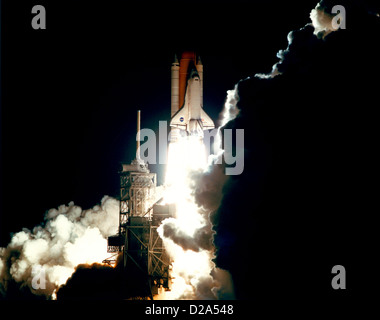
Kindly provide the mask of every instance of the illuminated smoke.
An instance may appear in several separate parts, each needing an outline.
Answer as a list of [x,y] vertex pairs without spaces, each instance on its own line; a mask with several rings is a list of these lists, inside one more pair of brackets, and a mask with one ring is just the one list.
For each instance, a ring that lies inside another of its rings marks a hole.
[[318,3],[315,8],[311,11],[310,16],[311,21],[314,28],[314,35],[315,35],[319,38],[324,38],[333,31],[335,31],[335,30],[332,25],[332,20],[334,16],[326,11],[326,9],[320,4],[322,3]]
[[[51,209],[46,213],[44,224],[36,227],[32,230],[25,229],[20,232],[14,234],[8,246],[0,252],[1,256],[0,263],[0,292],[5,295],[9,285],[16,284],[19,288],[28,287],[33,294],[44,296],[49,299],[56,297],[56,290],[74,273],[76,265],[85,264],[100,263],[108,257],[107,251],[107,237],[116,233],[119,221],[119,202],[115,199],[105,195],[100,204],[88,210],[83,210],[72,202],[67,205],[62,205],[55,209]],[[35,276],[45,278],[45,288],[34,289],[32,284]]]
[[220,127],[222,127],[230,121],[236,118],[240,111],[237,107],[237,103],[239,99],[238,92],[238,84],[236,84],[233,90],[228,90],[227,92],[227,96],[226,101],[224,105],[224,109],[222,111],[220,115]]
[[[290,67],[300,63],[295,55],[293,48],[295,46],[300,46],[308,47],[310,39],[308,36],[309,29],[313,29],[313,34],[319,39],[323,39],[333,31],[338,30],[333,28],[332,24],[332,20],[335,15],[329,13],[326,6],[323,5],[323,0],[317,4],[315,8],[311,10],[310,15],[311,23],[306,24],[305,26],[297,30],[291,31],[287,34],[288,45],[285,50],[279,50],[276,55],[280,60],[280,61],[273,65],[271,72],[267,74],[259,73],[254,76],[261,79],[270,79],[282,74]],[[308,41],[304,40],[308,38]]]

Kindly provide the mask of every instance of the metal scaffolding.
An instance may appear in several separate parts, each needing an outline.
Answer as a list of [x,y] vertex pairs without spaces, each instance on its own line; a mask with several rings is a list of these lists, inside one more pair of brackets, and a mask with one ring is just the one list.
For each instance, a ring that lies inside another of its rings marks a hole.
[[148,296],[152,299],[154,294],[157,294],[158,288],[162,287],[166,290],[170,290],[171,277],[170,277],[171,261],[164,247],[163,242],[158,233],[157,230],[163,219],[173,216],[169,206],[164,206],[158,205],[155,201],[156,173],[150,173],[146,165],[140,160],[135,160],[130,164],[123,164],[120,172],[120,203],[119,230],[118,234],[108,238],[108,252],[113,254],[110,259],[103,261],[115,267],[118,255],[122,253],[122,265],[126,273],[132,264],[138,268],[146,277],[146,281]]
[[113,255],[110,258],[102,261],[112,266],[122,266],[127,279],[130,271],[137,268],[144,279],[139,287],[146,285],[146,290],[141,291],[147,293],[146,296],[153,299],[154,294],[158,294],[158,288],[162,287],[166,290],[170,290],[171,279],[170,275],[171,263],[170,258],[165,249],[162,240],[157,231],[163,219],[170,217],[174,212],[172,207],[157,205],[156,192],[156,174],[150,172],[146,163],[141,159],[139,154],[140,144],[140,110],[137,115],[136,158],[129,164],[122,164],[122,168],[119,172],[120,176],[120,202],[119,227],[118,234],[109,237],[107,251]]

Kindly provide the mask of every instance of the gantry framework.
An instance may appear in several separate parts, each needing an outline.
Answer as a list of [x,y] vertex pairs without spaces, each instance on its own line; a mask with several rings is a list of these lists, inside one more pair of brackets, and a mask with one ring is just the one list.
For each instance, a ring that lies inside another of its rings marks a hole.
[[170,270],[171,266],[170,262],[170,258],[165,250],[163,242],[158,233],[157,230],[163,220],[171,216],[170,207],[158,205],[155,198],[156,182],[156,174],[150,172],[147,166],[142,160],[138,159],[129,164],[122,164],[122,169],[120,172],[120,203],[119,230],[118,234],[108,238],[108,252],[114,254],[111,258],[103,261],[111,265],[115,265],[118,256],[121,254],[123,267],[127,274],[132,265],[139,270],[142,274],[146,276],[146,281],[148,296],[152,299],[153,295],[157,293],[159,286],[170,291]]

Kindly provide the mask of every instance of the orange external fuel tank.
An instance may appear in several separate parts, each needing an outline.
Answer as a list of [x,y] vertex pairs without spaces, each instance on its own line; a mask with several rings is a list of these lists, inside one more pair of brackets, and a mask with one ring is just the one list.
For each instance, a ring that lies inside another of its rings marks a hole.
[[194,66],[196,65],[196,57],[195,52],[188,51],[184,51],[186,52],[183,52],[180,60],[179,71],[179,108],[181,108],[184,102],[185,95],[187,82],[187,78],[189,73],[189,66],[192,61]]

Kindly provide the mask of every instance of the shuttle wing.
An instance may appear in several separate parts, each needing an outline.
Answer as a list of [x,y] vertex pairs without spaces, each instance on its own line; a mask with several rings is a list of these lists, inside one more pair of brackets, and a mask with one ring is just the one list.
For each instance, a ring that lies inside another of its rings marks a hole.
[[177,111],[175,115],[173,116],[170,122],[170,126],[177,127],[183,130],[186,130],[188,122],[189,122],[189,113],[187,104],[185,104],[181,109]]
[[202,107],[201,110],[201,118],[203,126],[203,130],[206,130],[215,128],[214,122],[211,119],[206,113],[203,109]]

